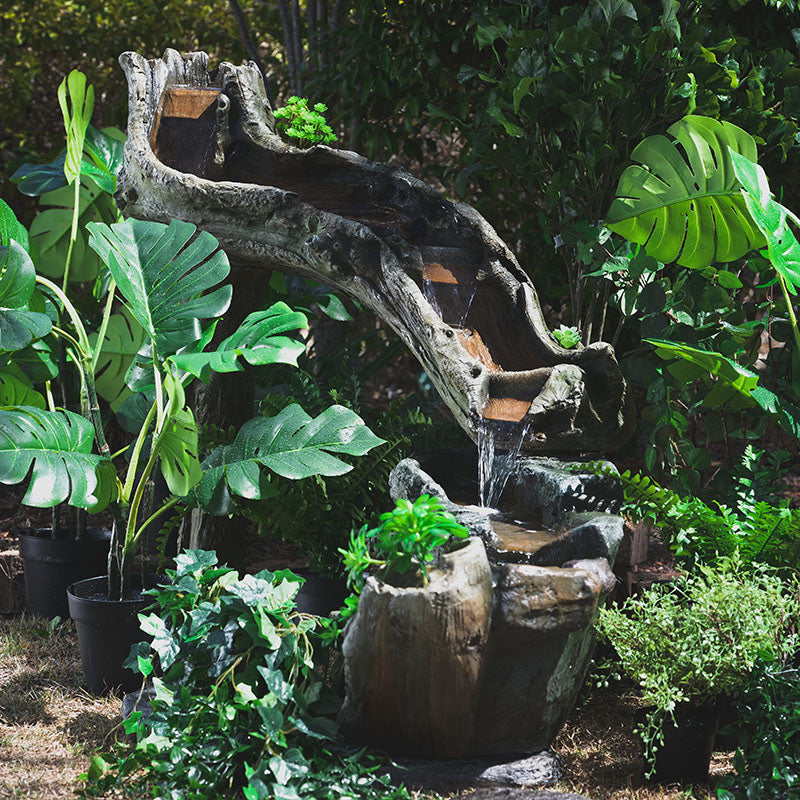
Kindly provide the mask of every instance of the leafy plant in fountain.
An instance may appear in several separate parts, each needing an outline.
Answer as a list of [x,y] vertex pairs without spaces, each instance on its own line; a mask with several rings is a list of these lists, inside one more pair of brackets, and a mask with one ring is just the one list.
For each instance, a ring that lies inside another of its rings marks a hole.
[[242,576],[225,566],[218,566],[215,553],[191,550],[176,557],[176,569],[167,571],[171,581],[149,592],[156,598],[155,612],[140,616],[143,631],[152,637],[152,643],[143,642],[132,650],[129,666],[153,681],[152,714],[144,716],[137,709],[123,724],[125,731],[136,736],[135,744],[120,743],[113,754],[92,757],[84,794],[92,797],[117,789],[140,796],[198,798],[242,796],[248,800],[275,798],[351,799],[410,798],[406,789],[391,787],[387,776],[375,774],[379,762],[338,742],[335,724],[328,717],[337,706],[313,665],[317,618],[297,613],[293,599],[303,580],[287,571]]
[[337,141],[337,137],[323,115],[327,110],[327,106],[323,103],[315,103],[311,109],[308,106],[308,99],[295,96],[290,96],[287,101],[287,105],[274,111],[274,115],[278,128],[289,137],[298,141],[301,145],[322,143],[327,144]]
[[648,708],[645,719],[638,729],[644,743],[645,755],[652,774],[655,752],[663,740],[663,727],[669,719],[674,723],[676,711],[683,705],[710,706],[722,695],[738,696],[764,664],[781,658],[795,646],[791,627],[797,616],[797,600],[778,576],[761,567],[745,571],[736,559],[721,560],[714,568],[706,567],[669,585],[656,585],[639,597],[629,599],[623,606],[600,609],[596,628],[612,644],[619,656],[623,671],[639,685],[643,702]]
[[347,581],[352,593],[346,600],[342,615],[345,619],[356,612],[359,597],[369,571],[376,571],[380,578],[391,583],[413,576],[418,571],[423,587],[428,583],[427,566],[434,560],[436,551],[451,544],[454,539],[465,539],[469,531],[446,511],[438,499],[427,495],[422,495],[413,502],[399,498],[394,509],[381,515],[379,526],[370,530],[365,526],[351,534],[349,548],[339,548],[347,574]]

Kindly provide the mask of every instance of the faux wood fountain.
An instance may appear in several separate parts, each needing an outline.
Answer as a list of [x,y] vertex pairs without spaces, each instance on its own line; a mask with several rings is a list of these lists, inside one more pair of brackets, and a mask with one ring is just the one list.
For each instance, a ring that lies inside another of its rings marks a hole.
[[[474,442],[494,423],[513,426],[523,453],[528,455],[608,451],[624,443],[631,427],[630,399],[611,347],[604,343],[564,350],[548,332],[533,284],[503,241],[472,207],[448,200],[402,169],[368,161],[355,153],[321,146],[300,150],[280,140],[257,67],[222,63],[211,72],[204,52],[182,55],[169,49],[162,59],[148,61],[134,52],[121,55],[130,95],[128,136],[116,200],[124,215],[165,222],[178,217],[216,235],[230,259],[240,317],[247,313],[267,270],[275,269],[317,280],[358,300],[391,326],[416,356],[452,413]],[[575,527],[592,521],[552,513],[556,529],[544,565],[536,560],[540,548],[497,546],[487,515],[456,508],[477,535],[470,546],[478,595],[474,614],[440,614],[461,625],[459,632],[440,626],[444,647],[480,650],[478,659],[460,658],[465,652],[444,653],[438,666],[459,689],[444,706],[432,695],[448,681],[418,681],[420,708],[433,703],[438,719],[388,719],[362,689],[370,684],[361,667],[348,660],[348,700],[341,719],[353,733],[403,749],[444,756],[534,752],[548,746],[581,682],[589,652],[592,615],[606,591],[621,524],[616,516],[595,524],[595,535]],[[510,486],[523,495],[548,484],[548,471],[566,475],[558,464],[528,458],[514,468]],[[426,490],[446,494],[417,461],[400,467],[395,494],[407,496]],[[519,705],[512,691],[535,693],[532,703],[548,709],[533,722],[511,712]],[[546,515],[570,493],[536,491],[536,503]],[[344,650],[355,651],[355,638],[369,628],[360,611]],[[482,708],[495,704],[512,715],[495,714],[489,731]],[[491,660],[483,655],[501,646],[515,656]],[[381,735],[392,728],[403,728],[403,737]],[[546,618],[539,611],[549,604],[556,610]],[[513,695],[498,698],[504,683]],[[493,560],[491,570],[484,554],[487,545]],[[560,624],[559,635],[544,640]]]

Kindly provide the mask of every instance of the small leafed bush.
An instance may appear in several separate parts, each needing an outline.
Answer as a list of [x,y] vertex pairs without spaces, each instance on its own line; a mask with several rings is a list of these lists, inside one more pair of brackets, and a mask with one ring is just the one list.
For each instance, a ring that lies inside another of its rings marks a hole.
[[645,720],[638,730],[644,742],[645,756],[652,768],[655,751],[663,741],[663,726],[668,717],[675,723],[675,710],[679,704],[710,706],[722,696],[740,696],[766,663],[778,659],[790,649],[793,636],[786,627],[797,618],[797,599],[789,593],[779,577],[763,567],[746,573],[735,560],[722,560],[716,568],[703,567],[670,585],[657,585],[640,597],[629,599],[622,607],[601,609],[597,623],[598,631],[615,647],[624,672],[641,687],[642,700],[648,708]]

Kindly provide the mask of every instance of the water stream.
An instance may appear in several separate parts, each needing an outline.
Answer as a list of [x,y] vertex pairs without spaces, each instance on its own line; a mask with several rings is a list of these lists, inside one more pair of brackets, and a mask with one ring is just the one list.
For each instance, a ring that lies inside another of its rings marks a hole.
[[478,430],[478,469],[480,502],[483,507],[496,508],[499,502],[508,479],[512,472],[521,448],[522,442],[529,428],[529,422],[513,422],[481,418]]
[[444,283],[423,278],[422,283],[423,293],[426,299],[444,322],[456,328],[463,328],[476,292],[476,283]]

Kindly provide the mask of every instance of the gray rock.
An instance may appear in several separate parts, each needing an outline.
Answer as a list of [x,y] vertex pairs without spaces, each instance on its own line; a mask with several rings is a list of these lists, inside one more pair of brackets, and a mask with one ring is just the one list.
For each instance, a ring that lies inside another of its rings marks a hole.
[[456,800],[590,800],[583,795],[545,790],[534,790],[507,788],[481,788],[467,794],[459,796]]
[[532,787],[552,785],[563,777],[563,765],[559,756],[550,750],[514,760],[491,758],[455,759],[438,760],[426,759],[397,759],[390,771],[393,778],[404,783],[409,788],[428,791],[449,792],[481,786],[495,788],[487,791],[498,791],[497,787]]
[[134,711],[141,711],[143,718],[152,715],[151,699],[155,696],[155,691],[151,684],[147,683],[142,689],[134,692],[127,693],[123,696],[121,713],[123,720],[128,719]]

